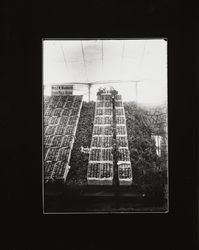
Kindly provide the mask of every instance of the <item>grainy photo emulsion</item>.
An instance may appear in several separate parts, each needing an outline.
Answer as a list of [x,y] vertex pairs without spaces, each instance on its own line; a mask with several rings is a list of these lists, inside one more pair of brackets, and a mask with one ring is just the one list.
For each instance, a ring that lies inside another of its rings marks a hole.
[[129,213],[168,212],[169,203],[168,190],[168,146],[167,101],[167,39],[102,39],[43,39],[43,125],[42,129],[43,139],[42,185],[43,213]]

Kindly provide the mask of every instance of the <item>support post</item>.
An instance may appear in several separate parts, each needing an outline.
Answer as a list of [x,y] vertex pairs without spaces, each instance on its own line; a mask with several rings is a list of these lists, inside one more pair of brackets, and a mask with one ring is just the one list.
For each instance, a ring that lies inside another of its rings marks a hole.
[[88,100],[90,103],[90,97],[91,85],[93,84],[89,83],[88,86]]

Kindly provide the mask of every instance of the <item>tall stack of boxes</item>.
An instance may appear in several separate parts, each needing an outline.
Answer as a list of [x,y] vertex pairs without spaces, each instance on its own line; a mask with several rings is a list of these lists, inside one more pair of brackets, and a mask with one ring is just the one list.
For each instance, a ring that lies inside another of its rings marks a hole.
[[82,105],[83,96],[55,96],[57,95],[46,98],[46,103],[44,100],[44,152],[43,156],[44,160],[44,178],[45,182],[53,181],[65,182],[69,169],[69,164],[71,152],[73,145],[75,137],[78,122]]
[[87,176],[88,185],[112,185],[113,181],[113,147],[112,143],[113,133],[112,129],[113,117],[113,108],[111,96],[111,93],[105,93],[97,96],[97,100],[95,108],[95,114],[93,131],[91,145],[91,149],[89,157],[89,162]]
[[119,184],[122,185],[131,185],[132,183],[132,171],[130,159],[130,151],[129,153],[127,134],[126,121],[125,112],[123,104],[121,95],[116,95],[115,101],[116,117],[116,134],[118,149],[118,168]]
[[[95,110],[95,114],[93,132],[92,136],[91,149],[89,157],[89,162],[88,166],[87,179],[88,185],[113,185],[113,159],[113,104],[113,95],[111,91],[110,92],[106,91],[97,94],[97,100]],[[132,172],[130,158],[130,153],[129,153],[127,136],[126,121],[121,95],[116,94],[114,102],[115,102],[116,126],[116,137],[118,160],[118,169],[119,185],[132,185]]]

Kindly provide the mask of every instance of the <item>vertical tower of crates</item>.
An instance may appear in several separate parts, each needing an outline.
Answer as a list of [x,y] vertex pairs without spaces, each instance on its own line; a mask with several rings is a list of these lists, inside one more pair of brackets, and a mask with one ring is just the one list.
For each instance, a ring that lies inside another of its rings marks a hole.
[[44,99],[44,137],[43,135],[44,143],[44,151],[43,155],[44,165],[44,181],[58,181],[65,182],[69,169],[69,164],[71,152],[73,145],[75,137],[78,122],[82,105],[83,96],[74,96],[55,96],[49,97]]
[[[116,132],[117,154],[118,155],[117,159],[118,171],[119,185],[132,185],[132,172],[130,158],[130,154],[128,146],[126,123],[125,113],[122,101],[121,95],[116,94],[113,101],[113,94],[108,92],[97,94],[97,99],[96,103],[95,112],[94,124],[92,137],[87,176],[88,185],[113,185],[113,179],[114,175],[113,166],[114,168],[113,161],[113,121],[116,126]],[[115,111],[116,121],[116,125],[113,119],[113,111]],[[113,106],[113,102],[116,104]]]
[[122,185],[131,185],[132,183],[132,171],[130,159],[130,154],[128,146],[127,131],[126,124],[126,120],[124,108],[121,95],[116,95],[115,100],[116,123],[116,134],[118,149],[118,168],[119,184]]
[[87,177],[88,185],[112,185],[113,181],[113,131],[112,127],[113,121],[113,112],[112,97],[110,93],[102,93],[97,95],[97,99],[95,109],[95,114],[93,131],[91,145],[91,149],[89,157],[89,162],[88,166]]

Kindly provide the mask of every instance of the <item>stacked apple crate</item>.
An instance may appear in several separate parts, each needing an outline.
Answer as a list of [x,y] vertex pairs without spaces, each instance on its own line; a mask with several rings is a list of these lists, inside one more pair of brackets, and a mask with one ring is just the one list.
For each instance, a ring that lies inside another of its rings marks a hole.
[[44,98],[44,144],[44,152],[43,156],[44,160],[44,178],[45,182],[50,181],[58,181],[65,182],[69,169],[69,164],[71,152],[73,145],[75,137],[77,126],[79,120],[81,108],[82,106],[83,96],[74,96],[53,96],[49,98]]
[[132,183],[132,171],[130,159],[130,151],[129,153],[127,134],[126,121],[124,108],[121,95],[116,95],[115,102],[116,122],[116,134],[118,150],[118,168],[119,184],[122,185],[131,185]]
[[107,93],[101,93],[103,94],[97,95],[97,99],[95,109],[95,114],[93,130],[91,145],[91,149],[89,157],[89,161],[87,175],[87,179],[88,185],[112,185],[113,181],[113,131],[112,127],[113,123],[113,111],[112,98],[111,94]]

